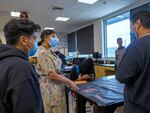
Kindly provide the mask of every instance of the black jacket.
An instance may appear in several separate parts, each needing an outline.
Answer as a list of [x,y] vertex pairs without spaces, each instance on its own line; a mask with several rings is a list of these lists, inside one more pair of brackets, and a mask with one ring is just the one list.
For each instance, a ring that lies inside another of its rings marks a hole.
[[132,42],[126,50],[126,52],[120,64],[117,69],[116,75],[116,79],[122,83],[125,83],[124,95],[125,97],[125,113],[150,113],[150,36],[146,36],[144,37],[133,42]]
[[18,49],[17,49],[14,47],[6,45],[0,45],[0,113],[44,113],[44,109],[38,80],[35,70],[31,63],[28,62],[28,58],[23,52]]

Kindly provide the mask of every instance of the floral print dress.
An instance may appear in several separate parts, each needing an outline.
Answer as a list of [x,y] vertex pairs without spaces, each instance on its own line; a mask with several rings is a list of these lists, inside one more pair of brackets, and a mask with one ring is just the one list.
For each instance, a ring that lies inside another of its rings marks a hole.
[[46,75],[51,71],[61,72],[60,71],[62,62],[60,58],[50,49],[46,49],[45,47],[41,46],[39,49],[37,56],[37,67],[39,75],[41,75],[40,85],[41,89],[42,96],[44,104],[45,113],[67,113],[66,108],[66,103],[65,92],[64,85],[57,82],[53,80],[49,80],[51,79]]

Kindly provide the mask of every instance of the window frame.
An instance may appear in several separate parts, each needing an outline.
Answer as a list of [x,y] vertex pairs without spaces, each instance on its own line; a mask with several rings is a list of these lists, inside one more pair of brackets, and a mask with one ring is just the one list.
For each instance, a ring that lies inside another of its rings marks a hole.
[[[128,18],[125,18],[121,20],[115,21],[117,22],[122,21],[126,19],[130,18],[130,10],[123,12],[112,16],[108,18],[103,19],[103,39],[104,47],[103,45],[104,49],[103,48],[104,51],[103,52],[104,56],[103,54],[104,58],[110,58],[115,59],[115,57],[109,57],[108,54],[107,41],[107,20],[111,19],[123,14],[128,13],[129,13],[129,14]],[[115,23],[115,22],[114,21],[114,23]]]

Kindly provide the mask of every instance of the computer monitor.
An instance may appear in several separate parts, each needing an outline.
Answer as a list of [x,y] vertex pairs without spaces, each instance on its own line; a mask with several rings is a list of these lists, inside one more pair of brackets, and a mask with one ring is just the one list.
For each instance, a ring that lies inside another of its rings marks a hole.
[[93,58],[97,58],[95,59],[99,58],[102,58],[102,54],[98,52],[94,52],[93,54]]

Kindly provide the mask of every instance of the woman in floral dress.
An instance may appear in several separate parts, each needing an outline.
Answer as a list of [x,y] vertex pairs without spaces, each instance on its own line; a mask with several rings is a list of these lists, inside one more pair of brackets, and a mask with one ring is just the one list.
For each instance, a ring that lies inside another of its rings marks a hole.
[[37,56],[37,67],[39,75],[41,75],[40,86],[44,104],[45,112],[46,113],[67,113],[66,109],[66,105],[65,92],[63,83],[70,86],[71,87],[75,90],[77,90],[78,89],[76,85],[70,80],[63,75],[62,75],[60,71],[62,62],[60,58],[51,50],[51,47],[56,46],[58,42],[58,37],[57,39],[56,34],[54,31],[50,30],[47,29],[47,30],[42,31],[41,36],[41,40],[38,45],[42,45],[39,48]]

